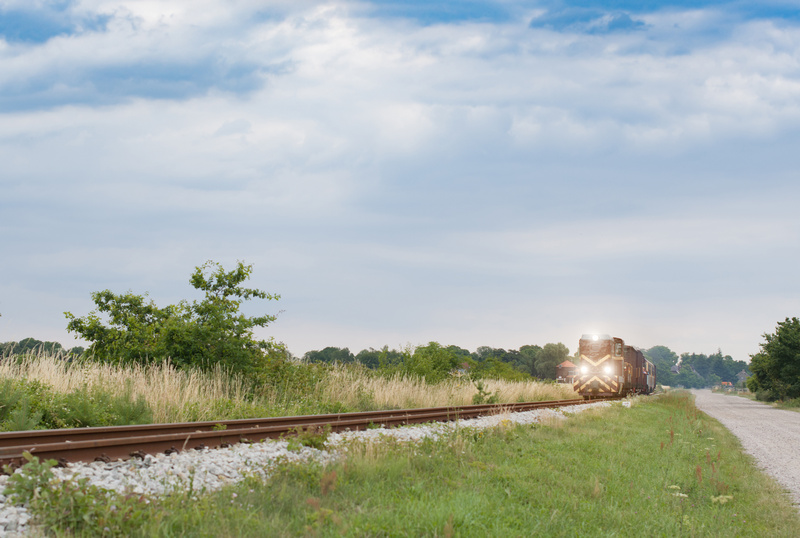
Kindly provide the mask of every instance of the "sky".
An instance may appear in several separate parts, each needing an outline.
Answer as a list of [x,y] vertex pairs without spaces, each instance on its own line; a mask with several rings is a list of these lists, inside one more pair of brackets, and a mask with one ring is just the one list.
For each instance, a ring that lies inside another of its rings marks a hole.
[[722,353],[746,362],[780,320],[800,315],[800,3],[793,1],[464,0],[456,1],[389,0],[320,2],[308,0],[0,0],[0,342],[31,338],[85,346],[66,330],[65,310],[81,317],[93,310],[93,291],[147,293],[159,306],[201,298],[188,282],[193,269],[210,259],[232,269],[238,260],[254,265],[250,286],[281,295],[281,300],[246,303],[248,315],[278,314],[278,320],[255,334],[284,342],[295,356],[329,346],[362,349],[426,344],[517,349],[522,345],[562,342],[573,352],[583,333],[609,333],[643,349],[662,344],[679,353]]

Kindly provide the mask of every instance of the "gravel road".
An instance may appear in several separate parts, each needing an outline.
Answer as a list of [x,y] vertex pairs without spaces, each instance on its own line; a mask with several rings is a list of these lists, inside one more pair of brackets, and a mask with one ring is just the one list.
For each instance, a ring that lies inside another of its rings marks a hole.
[[735,435],[739,438],[746,452],[754,457],[758,465],[774,478],[789,491],[796,507],[800,510],[800,413],[777,409],[763,403],[750,400],[745,398],[714,393],[707,389],[690,391],[695,395],[697,408],[718,420]]

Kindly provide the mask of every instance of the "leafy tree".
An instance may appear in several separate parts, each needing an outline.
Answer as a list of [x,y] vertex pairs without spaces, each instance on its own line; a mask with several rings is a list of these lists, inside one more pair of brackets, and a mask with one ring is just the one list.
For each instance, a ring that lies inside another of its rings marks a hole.
[[[64,312],[69,321],[66,329],[93,343],[86,352],[96,359],[116,363],[142,363],[169,359],[176,365],[209,368],[219,364],[233,371],[247,373],[263,363],[265,351],[281,346],[273,341],[257,340],[252,332],[255,327],[265,327],[277,318],[271,315],[248,317],[238,311],[242,303],[254,299],[278,300],[280,296],[241,286],[251,276],[252,266],[241,262],[231,271],[227,271],[219,264],[209,261],[195,269],[190,278],[191,285],[205,294],[203,300],[190,302],[186,301],[160,308],[152,301],[130,292],[118,296],[109,290],[92,293],[97,309],[84,317],[78,318],[69,312]],[[108,325],[101,319],[101,315],[108,317]]]
[[536,361],[543,348],[537,345],[525,345],[519,348],[520,360],[518,364],[518,368],[532,376],[536,376]]
[[308,362],[337,363],[350,363],[354,362],[355,358],[348,348],[327,347],[322,350],[316,350],[310,351],[304,354],[304,360]]
[[459,356],[453,351],[436,342],[430,342],[425,346],[420,346],[416,347],[411,355],[404,357],[404,368],[407,373],[424,377],[426,381],[435,383],[447,377],[451,372],[459,367]]
[[381,350],[379,357],[379,368],[388,372],[393,371],[397,371],[402,364],[407,353],[403,351],[399,351],[394,349],[389,350],[388,346],[384,346]]
[[380,366],[380,362],[381,350],[370,348],[369,350],[365,349],[361,351],[355,355],[355,361],[360,363],[371,369],[375,369]]
[[674,384],[688,388],[701,388],[706,386],[707,384],[706,380],[699,375],[689,367],[682,367],[680,373],[675,376]]
[[515,368],[509,363],[493,357],[491,357],[484,361],[474,363],[470,371],[470,377],[473,379],[504,379],[513,381],[530,380],[530,375]]
[[83,354],[84,348],[77,346],[67,350],[58,342],[43,341],[30,337],[16,342],[10,342],[0,343],[0,356],[13,355],[33,354],[58,355],[64,356],[68,355],[79,356]]
[[498,349],[487,346],[479,346],[476,350],[472,355],[472,357],[476,362],[480,362],[488,360],[493,358],[498,359],[502,358],[506,353],[505,349],[496,348]]
[[761,351],[753,356],[750,365],[750,369],[753,375],[748,379],[748,388],[757,393],[766,393],[765,399],[788,399],[800,397],[800,319],[793,317],[779,323],[774,334],[763,334],[765,342],[761,344]]
[[541,352],[537,355],[535,366],[537,375],[542,378],[551,379],[556,379],[556,366],[568,358],[569,354],[568,348],[563,343],[548,343],[543,347]]
[[471,354],[468,350],[455,345],[449,345],[446,349],[451,352],[457,356],[465,362],[471,358]]
[[671,373],[671,368],[676,365],[679,359],[678,355],[669,348],[662,345],[657,345],[643,352],[646,357],[656,366],[656,370],[657,382],[667,386],[675,385],[675,374]]

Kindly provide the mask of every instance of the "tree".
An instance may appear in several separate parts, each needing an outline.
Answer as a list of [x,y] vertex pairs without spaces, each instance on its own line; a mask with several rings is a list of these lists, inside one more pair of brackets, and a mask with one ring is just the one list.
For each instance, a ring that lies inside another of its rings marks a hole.
[[536,361],[543,348],[537,345],[525,345],[519,348],[519,353],[521,357],[519,365],[520,370],[524,371],[532,376],[536,376]]
[[652,347],[643,353],[656,367],[656,378],[658,383],[667,386],[675,384],[675,374],[672,373],[671,368],[676,365],[679,359],[678,355],[669,348],[662,345],[658,345]]
[[402,374],[421,378],[430,383],[435,383],[444,379],[457,369],[464,360],[452,347],[445,347],[437,342],[430,342],[424,346],[407,346],[401,351],[389,350],[385,345],[379,357],[380,371],[385,375]]
[[557,365],[566,360],[569,354],[568,348],[562,343],[553,344],[549,343],[543,347],[541,352],[538,354],[535,365],[537,375],[542,378],[551,379],[556,379],[556,369]]
[[767,393],[763,396],[767,399],[788,399],[800,397],[800,319],[793,317],[779,323],[774,334],[763,334],[765,342],[761,344],[761,351],[753,356],[750,365],[750,369],[753,375],[748,379],[748,388],[757,393]]
[[[239,261],[235,270],[227,271],[219,264],[209,261],[195,269],[190,278],[190,284],[205,294],[203,301],[185,301],[159,309],[153,301],[129,292],[120,296],[108,290],[91,293],[97,309],[80,319],[65,311],[68,322],[67,329],[92,343],[86,353],[98,360],[117,363],[143,363],[170,359],[177,366],[195,366],[207,369],[219,364],[235,372],[249,373],[263,362],[265,351],[280,345],[271,340],[256,340],[252,332],[255,327],[265,327],[277,318],[272,315],[248,317],[238,311],[242,302],[254,299],[278,300],[280,296],[241,286],[251,276],[252,266]],[[108,318],[108,326],[102,321],[101,315]]]
[[307,362],[318,362],[334,364],[335,363],[352,363],[356,359],[347,347],[341,348],[328,346],[322,350],[313,350],[305,353],[303,359]]
[[19,355],[31,353],[44,353],[50,355],[65,353],[65,351],[59,342],[42,341],[29,337],[13,344],[10,350],[11,354]]
[[382,351],[371,348],[369,350],[365,349],[359,352],[355,357],[355,361],[360,363],[371,369],[377,369],[380,365],[380,358]]

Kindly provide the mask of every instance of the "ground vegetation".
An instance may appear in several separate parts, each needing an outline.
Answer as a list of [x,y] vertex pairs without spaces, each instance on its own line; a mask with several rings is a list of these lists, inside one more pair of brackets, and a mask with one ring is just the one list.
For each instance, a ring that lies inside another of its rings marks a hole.
[[507,420],[488,430],[462,428],[437,439],[409,445],[391,441],[349,444],[345,456],[331,464],[283,464],[273,471],[267,482],[254,478],[209,495],[186,490],[158,500],[120,494],[73,482],[57,483],[47,480],[47,466],[34,461],[29,474],[15,481],[7,492],[17,502],[28,500],[37,521],[54,534],[73,535],[185,536],[453,536],[759,536],[792,537],[800,534],[800,516],[775,482],[756,469],[735,438],[716,421],[697,411],[687,393],[678,393],[583,413],[567,420],[552,419],[535,426],[516,426]]

